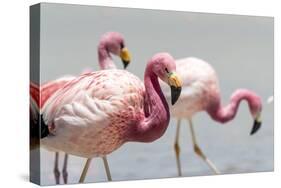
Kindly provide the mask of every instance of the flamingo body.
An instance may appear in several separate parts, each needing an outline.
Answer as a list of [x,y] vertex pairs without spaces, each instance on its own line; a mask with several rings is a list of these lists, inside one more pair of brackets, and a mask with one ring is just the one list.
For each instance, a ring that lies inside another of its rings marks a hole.
[[67,84],[47,102],[46,107],[43,111],[46,115],[45,118],[48,125],[54,125],[50,130],[56,136],[50,136],[42,140],[42,144],[55,151],[65,151],[66,153],[88,158],[93,157],[103,156],[113,151],[121,146],[127,139],[130,126],[134,120],[139,120],[145,118],[140,114],[143,109],[144,91],[144,87],[141,81],[135,76],[127,71],[119,70],[105,70],[86,74],[76,78]]

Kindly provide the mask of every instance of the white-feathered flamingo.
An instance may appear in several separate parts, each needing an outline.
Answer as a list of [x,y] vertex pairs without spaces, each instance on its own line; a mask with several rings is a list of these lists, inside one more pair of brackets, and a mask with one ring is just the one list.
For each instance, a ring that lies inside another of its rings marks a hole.
[[[125,69],[127,67],[131,59],[130,54],[126,46],[124,38],[120,33],[116,32],[107,32],[101,36],[97,50],[98,52],[98,60],[99,66],[101,70],[106,69],[115,69],[116,67],[112,58],[111,54],[119,56],[122,61]],[[45,103],[45,101],[59,89],[64,86],[65,83],[75,78],[76,77],[72,77],[66,76],[68,77],[63,77],[46,83],[42,85],[41,93],[43,93],[41,98],[43,104],[41,106]],[[56,184],[59,184],[60,173],[58,167],[59,152],[55,152],[55,159],[54,172],[55,176]],[[67,168],[68,154],[65,154],[63,165],[63,175],[64,183],[67,183]],[[108,169],[107,174],[108,181],[112,180],[111,179],[110,171]],[[105,166],[107,166],[107,160],[103,157],[103,161]]]
[[162,92],[159,84],[158,77],[171,87],[171,103],[174,104],[177,100],[180,94],[181,88],[181,82],[175,72],[177,68],[172,57],[166,53],[158,53],[149,60],[144,75],[144,86],[142,81],[131,73],[121,70],[103,70],[82,75],[69,82],[49,99],[43,109],[44,122],[48,125],[50,134],[41,141],[44,146],[52,150],[66,152],[66,153],[88,158],[79,182],[83,182],[91,160],[94,157],[104,157],[117,149],[126,142],[132,141],[139,142],[151,142],[157,139],[163,135],[169,123],[170,115],[168,105]]
[[[183,82],[182,93],[177,103],[170,107],[171,116],[177,118],[177,127],[174,147],[175,151],[178,171],[178,175],[181,176],[180,154],[179,139],[180,127],[181,119],[185,118],[189,123],[195,153],[203,159],[215,173],[219,173],[219,171],[216,167],[207,157],[200,148],[197,143],[191,117],[196,113],[202,111],[206,111],[215,122],[225,123],[233,119],[237,112],[239,105],[242,100],[246,100],[248,103],[250,112],[254,120],[254,125],[251,132],[252,135],[261,127],[261,115],[262,105],[261,98],[253,92],[245,89],[239,89],[234,92],[230,98],[229,105],[223,106],[221,101],[219,83],[215,70],[205,61],[195,58],[186,58],[184,59],[176,60],[177,74],[181,77]],[[166,96],[167,100],[171,97],[167,87],[162,82],[161,87],[165,96]]]

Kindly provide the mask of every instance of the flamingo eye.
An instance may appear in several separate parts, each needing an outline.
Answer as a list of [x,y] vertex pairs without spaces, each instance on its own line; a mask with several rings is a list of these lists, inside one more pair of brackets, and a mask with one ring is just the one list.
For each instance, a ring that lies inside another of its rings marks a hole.
[[123,42],[120,43],[120,48],[123,49],[125,47]]
[[168,74],[169,72],[167,68],[166,67],[165,70]]

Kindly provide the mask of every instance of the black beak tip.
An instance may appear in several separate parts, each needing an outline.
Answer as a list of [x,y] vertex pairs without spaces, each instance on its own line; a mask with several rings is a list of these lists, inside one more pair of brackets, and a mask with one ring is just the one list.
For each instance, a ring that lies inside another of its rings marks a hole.
[[128,61],[122,60],[124,68],[125,69],[126,69],[130,62],[131,61]]
[[181,87],[177,87],[171,86],[171,104],[174,105],[177,101],[180,96],[181,92]]
[[250,133],[250,135],[253,135],[254,134],[260,129],[262,122],[256,121],[255,119],[253,127]]

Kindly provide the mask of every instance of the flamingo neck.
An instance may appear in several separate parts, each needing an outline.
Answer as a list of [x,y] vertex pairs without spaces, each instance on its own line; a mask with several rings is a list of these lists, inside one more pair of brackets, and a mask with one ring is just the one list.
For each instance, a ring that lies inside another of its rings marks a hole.
[[211,106],[207,111],[211,117],[213,119],[221,123],[225,123],[233,119],[236,115],[239,105],[242,100],[246,100],[248,104],[250,111],[253,116],[258,112],[261,110],[261,101],[260,97],[255,94],[254,92],[244,89],[239,89],[234,92],[231,97],[230,100],[229,104],[223,107],[220,101],[215,105]]
[[158,79],[155,73],[151,69],[151,63],[149,63],[146,69],[144,81],[145,88],[146,90],[144,104],[145,117],[143,121],[137,126],[133,138],[134,141],[145,142],[151,142],[159,138],[163,135],[167,128],[169,123],[170,117],[169,108],[165,98],[161,90]]
[[106,47],[106,43],[103,41],[101,41],[98,47],[98,55],[99,65],[101,70],[108,69],[115,69],[116,67],[109,52]]

